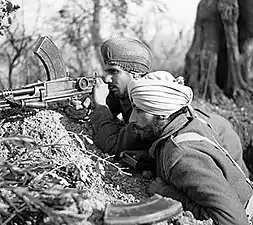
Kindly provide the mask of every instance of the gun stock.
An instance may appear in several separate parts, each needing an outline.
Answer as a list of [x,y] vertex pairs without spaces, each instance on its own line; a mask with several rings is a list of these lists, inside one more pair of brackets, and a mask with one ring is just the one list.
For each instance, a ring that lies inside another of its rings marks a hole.
[[66,69],[64,64],[63,59],[58,49],[54,43],[47,37],[46,36],[40,38],[36,46],[35,45],[34,54],[40,59],[44,66],[46,71],[48,81],[64,77],[66,76]]

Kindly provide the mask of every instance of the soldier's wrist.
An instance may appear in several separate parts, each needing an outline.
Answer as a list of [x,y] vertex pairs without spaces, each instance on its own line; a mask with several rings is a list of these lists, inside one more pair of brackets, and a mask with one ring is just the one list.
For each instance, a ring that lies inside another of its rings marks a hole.
[[98,107],[104,106],[108,108],[107,104],[104,102],[97,102],[99,103],[95,103],[95,107],[97,108]]

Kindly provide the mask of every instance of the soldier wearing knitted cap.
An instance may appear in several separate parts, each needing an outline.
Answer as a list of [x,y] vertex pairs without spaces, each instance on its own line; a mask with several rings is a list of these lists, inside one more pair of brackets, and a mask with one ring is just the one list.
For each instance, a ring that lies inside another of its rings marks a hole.
[[142,78],[130,81],[128,88],[129,95],[134,109],[130,118],[130,122],[136,123],[136,131],[145,139],[155,141],[149,151],[150,156],[156,160],[156,174],[157,178],[150,184],[148,189],[150,194],[158,193],[166,197],[172,198],[182,203],[184,210],[192,212],[196,219],[203,220],[212,219],[214,224],[233,225],[241,224],[246,225],[249,223],[245,209],[249,212],[247,205],[253,193],[251,181],[247,177],[242,170],[240,164],[233,160],[228,151],[221,146],[219,137],[213,129],[196,115],[191,107],[191,102],[193,98],[193,94],[190,87],[185,86],[177,79],[170,74],[163,71],[159,71],[149,74]]
[[101,53],[104,61],[105,67],[105,71],[112,66],[117,66],[126,71],[134,75],[135,73],[143,75],[150,71],[152,66],[152,57],[149,48],[139,41],[135,39],[127,38],[112,38],[102,43],[101,48]]
[[102,77],[104,81],[108,86],[110,93],[116,96],[120,99],[124,101],[125,98],[128,98],[126,88],[129,81],[134,77],[134,78],[143,76],[148,73],[151,69],[152,65],[152,58],[151,53],[147,46],[135,39],[120,37],[122,38],[113,38],[106,41],[102,43],[101,48],[101,53],[104,63],[106,75]]
[[[120,158],[120,153],[125,150],[146,150],[151,146],[152,142],[143,142],[139,134],[136,134],[133,128],[133,124],[127,124],[132,111],[132,107],[128,97],[127,88],[128,83],[134,78],[142,77],[150,71],[152,67],[152,55],[150,49],[140,41],[132,38],[117,37],[104,41],[101,45],[101,53],[104,63],[105,74],[100,78],[98,78],[93,91],[93,98],[95,105],[95,109],[90,116],[92,125],[94,131],[96,144],[105,152]],[[116,117],[120,114],[122,114],[123,122]]]

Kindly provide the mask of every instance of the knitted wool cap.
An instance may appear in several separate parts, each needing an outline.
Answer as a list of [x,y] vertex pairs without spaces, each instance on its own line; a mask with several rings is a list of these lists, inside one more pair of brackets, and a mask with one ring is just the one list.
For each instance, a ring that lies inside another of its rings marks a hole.
[[101,52],[105,65],[105,66],[116,65],[120,67],[124,70],[128,72],[146,73],[150,71],[152,66],[152,57],[150,49],[140,41],[131,38],[117,37],[118,38],[113,38],[106,41],[102,43],[101,48]]

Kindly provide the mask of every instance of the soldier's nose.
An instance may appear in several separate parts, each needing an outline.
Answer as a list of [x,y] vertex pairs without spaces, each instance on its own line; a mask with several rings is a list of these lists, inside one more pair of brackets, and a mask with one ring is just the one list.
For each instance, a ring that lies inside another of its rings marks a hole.
[[133,110],[131,114],[129,119],[129,123],[133,122],[137,122],[137,118],[135,112],[135,110]]
[[108,83],[112,83],[112,76],[108,74],[104,77],[104,82],[108,84]]

